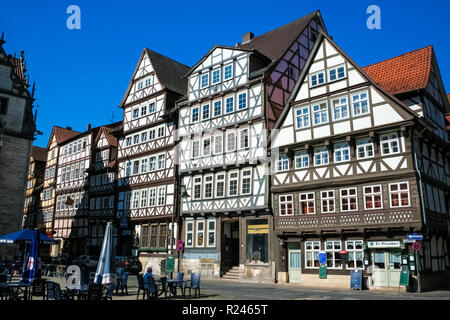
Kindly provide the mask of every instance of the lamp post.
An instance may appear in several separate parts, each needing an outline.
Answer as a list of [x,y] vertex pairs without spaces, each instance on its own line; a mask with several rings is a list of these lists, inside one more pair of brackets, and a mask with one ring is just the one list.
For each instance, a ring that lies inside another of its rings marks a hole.
[[[182,198],[185,199],[190,197],[191,196],[187,193],[186,186],[183,184],[181,184],[180,187],[180,196],[177,201],[177,206],[179,211],[181,212],[181,200]],[[181,254],[180,250],[178,253],[178,263],[177,268],[178,272],[180,272]],[[173,234],[174,225],[173,224],[173,214],[172,217],[172,233],[171,242],[173,242],[174,235]],[[181,230],[177,230],[177,234],[181,234]],[[173,243],[172,245],[172,251],[173,249]],[[178,223],[179,221],[181,219],[178,219]],[[177,224],[180,225],[180,223]]]

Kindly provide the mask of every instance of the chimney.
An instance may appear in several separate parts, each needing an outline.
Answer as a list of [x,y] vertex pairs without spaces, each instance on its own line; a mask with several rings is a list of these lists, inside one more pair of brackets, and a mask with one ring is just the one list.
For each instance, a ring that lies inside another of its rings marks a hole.
[[72,127],[68,126],[65,128],[68,130],[72,130]]
[[242,37],[242,44],[248,43],[249,42],[254,38],[254,34],[251,32],[249,32],[245,34]]
[[90,131],[91,130],[91,126],[90,122],[87,126],[87,131]]

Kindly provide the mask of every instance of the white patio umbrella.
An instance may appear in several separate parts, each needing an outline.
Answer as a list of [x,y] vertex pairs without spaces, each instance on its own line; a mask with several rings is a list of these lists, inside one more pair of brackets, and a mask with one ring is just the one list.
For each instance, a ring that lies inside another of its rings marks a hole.
[[113,237],[112,222],[107,222],[106,230],[98,263],[94,282],[97,284],[116,284],[116,275],[114,259],[113,252]]

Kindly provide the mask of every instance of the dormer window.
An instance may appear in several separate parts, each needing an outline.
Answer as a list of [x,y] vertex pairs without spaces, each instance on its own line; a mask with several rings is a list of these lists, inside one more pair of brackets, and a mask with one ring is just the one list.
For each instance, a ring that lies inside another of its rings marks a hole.
[[217,69],[212,72],[212,83],[213,85],[220,82],[220,69]]
[[204,88],[209,86],[209,74],[207,73],[201,75],[201,88]]
[[310,76],[310,87],[314,87],[325,83],[325,71],[321,71],[319,72],[314,74]]

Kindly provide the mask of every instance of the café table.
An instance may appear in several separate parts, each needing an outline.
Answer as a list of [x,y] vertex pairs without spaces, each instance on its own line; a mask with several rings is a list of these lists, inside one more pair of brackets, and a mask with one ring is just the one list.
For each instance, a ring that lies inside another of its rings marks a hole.
[[67,292],[72,299],[74,299],[75,295],[77,298],[77,300],[83,300],[87,299],[88,291],[88,285],[86,284],[84,284],[80,286],[80,288],[71,289],[66,286],[66,288]]
[[22,292],[23,292],[23,300],[28,300],[28,289],[30,286],[30,284],[26,282],[22,282],[18,281],[20,282],[8,282],[0,283],[0,286],[4,287],[2,288],[7,288],[8,292],[8,297],[9,295],[10,290],[13,290],[15,294],[13,294],[17,297],[19,297],[19,293]]
[[[163,284],[163,289],[164,288],[165,288],[166,292],[175,297],[176,297],[176,284],[180,282],[184,283],[183,284],[187,282],[186,280],[168,279],[164,280],[164,278],[161,278],[155,281]],[[166,284],[165,287],[163,281]],[[183,295],[184,297],[184,292]]]

